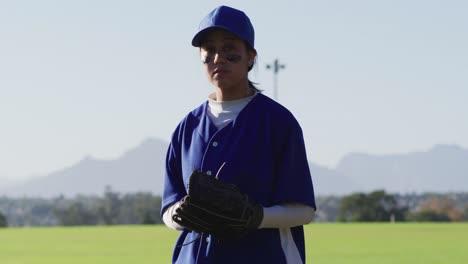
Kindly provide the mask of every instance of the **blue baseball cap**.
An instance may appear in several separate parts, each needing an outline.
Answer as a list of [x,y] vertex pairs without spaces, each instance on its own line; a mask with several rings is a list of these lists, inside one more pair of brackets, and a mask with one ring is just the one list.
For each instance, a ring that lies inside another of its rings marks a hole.
[[226,6],[219,6],[210,12],[201,22],[199,26],[199,30],[197,34],[193,37],[192,42],[193,47],[200,47],[204,36],[206,33],[213,29],[223,29],[227,31],[232,33],[245,41],[249,44],[251,48],[254,48],[254,28],[246,14],[242,11]]

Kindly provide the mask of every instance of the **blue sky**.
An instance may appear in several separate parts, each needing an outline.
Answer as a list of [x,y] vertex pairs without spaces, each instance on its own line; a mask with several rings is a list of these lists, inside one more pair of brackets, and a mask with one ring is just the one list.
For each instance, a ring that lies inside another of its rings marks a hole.
[[278,76],[279,102],[290,109],[302,125],[310,161],[332,168],[346,153],[359,151],[374,154],[402,153],[429,149],[436,144],[455,144],[468,147],[468,33],[468,2],[452,0],[324,1],[52,1],[19,1],[0,1],[0,185],[41,175],[72,165],[86,156],[112,160],[149,137],[168,141],[173,130],[183,116],[204,101],[212,89],[203,73],[197,49],[191,47],[190,41],[204,15],[220,4],[226,4],[243,10],[250,16],[256,31],[257,64],[250,77],[260,85],[266,95],[273,97],[273,74],[264,67],[277,58],[287,66]]

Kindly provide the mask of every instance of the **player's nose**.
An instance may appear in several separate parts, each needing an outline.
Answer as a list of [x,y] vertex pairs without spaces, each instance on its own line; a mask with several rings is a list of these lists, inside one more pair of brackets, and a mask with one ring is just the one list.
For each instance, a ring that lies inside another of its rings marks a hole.
[[222,64],[226,62],[226,61],[223,55],[221,54],[219,53],[221,52],[217,52],[214,54],[213,63],[216,64]]

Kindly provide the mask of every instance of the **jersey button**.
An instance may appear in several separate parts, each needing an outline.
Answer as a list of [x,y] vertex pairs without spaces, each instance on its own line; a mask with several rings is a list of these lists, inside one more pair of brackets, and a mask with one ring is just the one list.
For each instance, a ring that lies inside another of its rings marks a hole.
[[212,175],[212,171],[210,170],[209,169],[206,173],[209,175]]
[[218,141],[217,143],[216,141],[212,143],[213,148],[214,147],[217,147],[218,145]]

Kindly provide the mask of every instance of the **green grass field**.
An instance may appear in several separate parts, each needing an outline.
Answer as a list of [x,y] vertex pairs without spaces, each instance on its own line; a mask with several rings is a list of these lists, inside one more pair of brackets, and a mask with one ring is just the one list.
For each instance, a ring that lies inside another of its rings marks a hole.
[[[307,252],[307,262],[325,264],[351,264],[355,263],[364,264],[391,264],[414,264],[421,263],[428,264],[437,263],[464,264],[468,263],[468,224],[312,224],[306,226]],[[63,264],[132,263],[170,263],[173,245],[178,233],[162,226],[115,226],[109,227],[36,228],[14,228],[0,229],[0,264]]]

